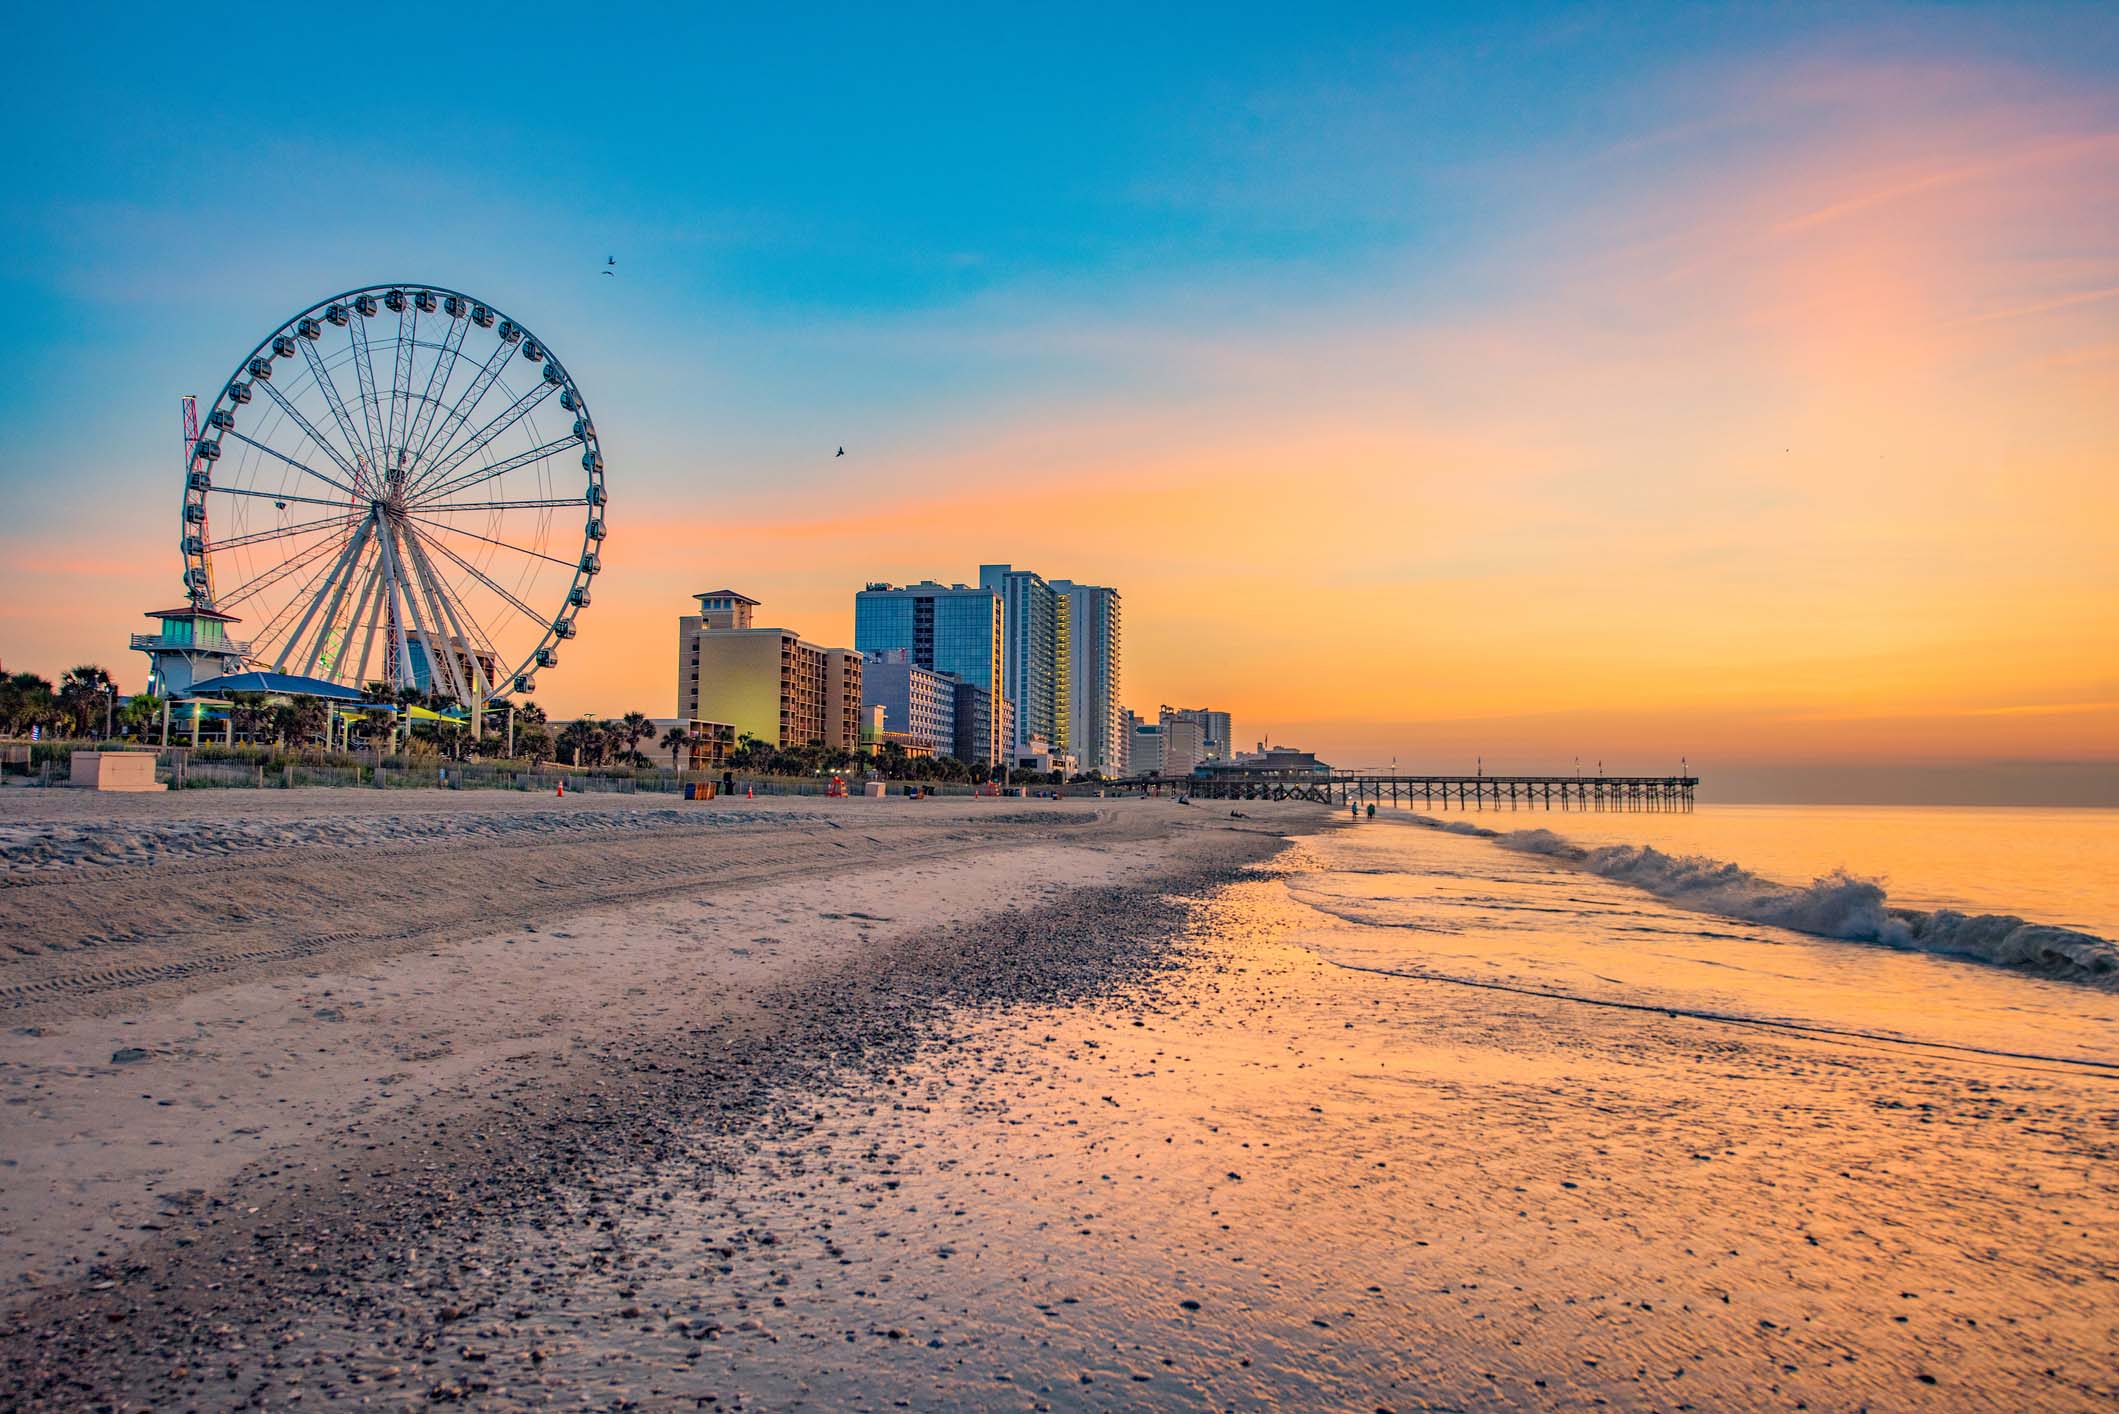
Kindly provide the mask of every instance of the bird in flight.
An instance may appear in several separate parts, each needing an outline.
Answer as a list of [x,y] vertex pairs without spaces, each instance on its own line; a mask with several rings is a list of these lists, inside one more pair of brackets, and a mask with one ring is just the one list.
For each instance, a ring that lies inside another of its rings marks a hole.
[[615,256],[607,256],[606,265],[602,272],[605,275],[615,276]]
[[843,446],[839,446],[834,457],[843,457],[845,454],[845,450]]

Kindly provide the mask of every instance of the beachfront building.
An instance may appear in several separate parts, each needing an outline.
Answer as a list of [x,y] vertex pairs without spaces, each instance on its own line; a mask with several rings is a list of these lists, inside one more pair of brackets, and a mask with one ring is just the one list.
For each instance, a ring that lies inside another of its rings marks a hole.
[[923,744],[929,753],[954,754],[957,743],[957,684],[954,678],[921,667],[913,661],[910,649],[887,649],[864,655],[861,684],[863,711],[879,710],[884,714],[878,730],[885,738],[898,738]]
[[1187,775],[1207,760],[1205,730],[1197,720],[1173,714],[1165,707],[1158,721],[1161,758],[1160,774],[1171,776]]
[[[737,745],[737,731],[733,724],[680,718],[653,718],[651,738],[643,738],[640,749],[658,764],[671,763],[680,771],[718,772],[725,769]],[[673,757],[669,749],[660,747],[661,740],[673,727],[681,730],[687,739]]]
[[1113,774],[1123,777],[1133,774],[1133,762],[1132,755],[1133,733],[1140,720],[1131,709],[1120,707],[1119,714],[1117,770]]
[[1232,761],[1236,755],[1230,713],[1209,709],[1178,709],[1165,705],[1160,708],[1160,720],[1167,722],[1174,719],[1193,722],[1199,726],[1203,735],[1202,759],[1209,761]]
[[228,637],[228,626],[241,621],[236,617],[194,605],[150,612],[146,616],[160,621],[157,633],[131,635],[129,647],[147,653],[151,661],[146,691],[158,697],[183,697],[191,692],[195,684],[242,671],[251,644]]
[[1117,589],[1056,579],[1051,586],[1066,607],[1067,649],[1065,664],[1068,715],[1066,745],[1079,759],[1081,770],[1115,777],[1126,772],[1126,728],[1121,700],[1121,599]]
[[778,748],[816,744],[852,752],[859,744],[862,661],[858,651],[811,644],[792,629],[755,626],[753,612],[760,602],[727,589],[696,595],[701,612],[679,618],[677,717],[731,724],[738,736],[751,736]]
[[[932,758],[948,751],[949,743],[938,744],[929,738],[886,728],[885,707],[880,705],[864,706],[860,727],[860,748],[864,752],[879,759],[894,750],[908,759]],[[873,665],[864,664],[864,673]]]
[[1271,747],[1261,742],[1254,751],[1239,754],[1232,762],[1217,763],[1210,767],[1210,773],[1219,776],[1238,776],[1245,775],[1283,777],[1329,776],[1333,769],[1328,763],[1321,762],[1313,753],[1285,747]]
[[873,581],[855,595],[855,647],[863,653],[905,649],[916,666],[955,679],[959,686],[982,689],[986,700],[958,698],[958,756],[968,762],[994,763],[1006,759],[1007,730],[1002,598],[995,590],[958,584],[944,585],[931,580],[903,586]]
[[1080,769],[1078,758],[1072,754],[1056,749],[1041,736],[1033,734],[1015,754],[1014,769],[1049,775],[1057,770],[1063,778],[1078,774]]
[[1135,776],[1151,776],[1161,774],[1163,758],[1161,725],[1147,722],[1128,712],[1131,723],[1127,774]]
[[[994,695],[986,688],[976,684],[956,682],[954,686],[954,753],[958,759],[970,764],[989,765],[1000,758],[995,754],[997,746],[1006,740],[1011,724],[1004,709],[997,713]],[[1000,708],[1006,709],[1006,698],[1000,700]]]
[[1018,756],[1033,735],[1064,746],[1069,742],[1070,638],[1070,602],[1038,574],[1003,564],[986,564],[979,567],[980,586],[994,591],[1003,599],[1004,673],[1003,693],[1016,705],[1016,726],[1009,746]]

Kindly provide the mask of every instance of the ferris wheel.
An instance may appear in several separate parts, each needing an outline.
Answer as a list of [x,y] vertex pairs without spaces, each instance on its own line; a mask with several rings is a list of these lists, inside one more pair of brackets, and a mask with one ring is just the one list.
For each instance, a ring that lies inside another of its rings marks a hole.
[[599,440],[585,400],[556,355],[521,324],[468,295],[430,285],[396,283],[349,291],[305,309],[267,337],[235,368],[188,452],[182,526],[185,586],[192,605],[243,621],[244,657],[255,668],[362,688],[375,681],[471,703],[531,692],[538,669],[554,667],[601,568],[606,496]]

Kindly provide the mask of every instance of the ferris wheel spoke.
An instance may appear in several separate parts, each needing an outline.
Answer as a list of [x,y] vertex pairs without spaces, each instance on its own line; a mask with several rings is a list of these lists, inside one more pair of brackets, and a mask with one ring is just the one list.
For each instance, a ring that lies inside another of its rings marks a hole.
[[[353,480],[359,480],[358,472],[340,453],[337,448],[325,440],[322,434],[300,410],[296,408],[290,398],[268,379],[258,379],[255,385],[263,387],[267,393],[302,431],[308,439],[332,460]],[[305,349],[308,343],[307,339],[297,339]]]
[[[298,337],[297,342],[311,370],[313,379],[325,398],[345,441],[347,454],[357,459],[361,453],[362,443],[339,389],[314,341]],[[338,459],[358,483],[359,474],[342,459]]]
[[508,501],[462,502],[435,504],[422,503],[417,507],[423,514],[441,514],[471,511],[486,512],[521,509],[545,509],[585,506],[584,498],[580,496],[561,498]]
[[[479,568],[442,543],[412,526],[404,526],[423,556],[430,551],[440,551],[454,564],[461,566],[480,583],[500,596],[500,600],[535,623],[543,623],[523,602],[479,572]],[[450,597],[456,604],[456,609],[477,633],[477,638],[498,664],[500,653],[494,646],[494,635],[485,633],[485,626],[474,613],[470,613],[470,605],[461,593]],[[437,565],[437,579],[442,579]],[[427,562],[432,566],[432,559]]]
[[217,486],[209,487],[209,494],[273,500],[277,503],[312,505],[332,507],[344,512],[352,510],[357,503],[301,496],[297,494],[272,492]]
[[469,560],[435,537],[418,531],[412,531],[428,546],[439,552],[480,582],[506,606],[511,608],[533,623],[543,626],[546,618],[533,610],[517,596],[488,575]]
[[245,533],[226,539],[211,540],[206,543],[210,552],[228,551],[344,525],[348,517],[343,513],[336,516],[260,531]]
[[[429,506],[441,497],[501,476],[549,457],[564,449],[579,445],[574,437],[568,436],[526,450],[488,466],[455,478],[433,488],[421,490],[413,499],[413,505]],[[550,504],[582,504],[582,497],[566,502],[554,502]]]
[[448,476],[529,414],[535,407],[556,390],[558,385],[541,381],[518,397],[476,433],[444,454],[422,478],[422,483],[429,485]]
[[382,471],[384,438],[372,356],[367,328],[368,317],[355,310],[347,320],[368,440],[368,459],[379,475]]
[[326,555],[341,548],[343,540],[323,540],[298,552],[288,559],[260,573],[227,594],[216,598],[216,607],[224,611],[243,602],[252,595],[295,574]]
[[498,378],[512,351],[512,346],[503,340],[488,358],[440,423],[430,431],[417,450],[413,460],[415,467],[424,467],[429,451],[438,446],[445,446],[452,440]]
[[453,376],[468,330],[473,326],[469,317],[452,317],[448,333],[444,337],[442,348],[430,370],[425,389],[409,435],[406,439],[407,445],[418,449],[422,455],[435,414]]
[[398,330],[390,401],[388,409],[384,452],[390,458],[386,471],[401,474],[405,464],[404,445],[410,419],[411,373],[417,338],[418,308],[416,300],[404,299],[398,311]]
[[[327,573],[335,569],[338,561],[320,556],[306,557],[301,564],[303,569],[315,567],[298,589],[266,617],[253,640],[252,661],[262,663],[274,644],[278,643],[297,609],[311,601],[311,595],[324,581]],[[327,545],[326,552],[340,550],[339,545]]]
[[[312,597],[300,620],[286,639],[275,662],[274,672],[285,672],[288,658],[308,633],[312,621],[325,603],[325,595],[329,594],[329,608],[324,610],[326,631],[337,611],[351,567],[356,563],[365,547],[375,516],[372,512],[360,520],[358,531],[353,534],[325,580],[322,589]],[[312,663],[317,653],[313,649],[309,658]]]
[[576,562],[559,558],[505,541],[467,531],[459,527],[426,519],[425,515],[413,515],[408,513],[407,519],[431,526],[438,529],[513,551],[520,554],[572,569],[576,568]]
[[359,495],[353,488],[281,451],[232,428],[224,434],[259,450],[345,493],[359,500]]

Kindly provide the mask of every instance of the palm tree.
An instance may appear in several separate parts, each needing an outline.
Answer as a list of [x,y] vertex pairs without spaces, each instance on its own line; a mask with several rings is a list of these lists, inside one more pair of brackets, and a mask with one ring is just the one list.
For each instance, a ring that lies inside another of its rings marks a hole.
[[651,736],[654,730],[652,721],[644,714],[637,711],[628,711],[616,725],[616,731],[625,743],[624,759],[627,764],[646,764],[638,749],[640,741]]
[[671,726],[662,736],[658,745],[672,753],[672,771],[680,770],[679,755],[692,739],[691,733],[681,724]]
[[163,702],[161,698],[147,692],[139,692],[129,697],[120,712],[118,720],[123,730],[144,740],[159,723]]
[[600,756],[603,743],[603,730],[593,718],[582,717],[564,727],[557,736],[557,748],[571,755],[573,766],[580,767],[586,764],[595,764]]
[[303,696],[294,699],[290,733],[300,742],[318,741],[325,737],[329,729],[329,714],[327,701],[320,698]]
[[0,725],[10,735],[25,735],[34,728],[50,724],[59,709],[52,684],[36,674],[23,672],[6,675],[0,682]]
[[66,715],[73,735],[88,736],[94,717],[105,712],[115,692],[115,682],[108,670],[98,665],[84,664],[69,669],[62,675],[57,693],[59,705]]

